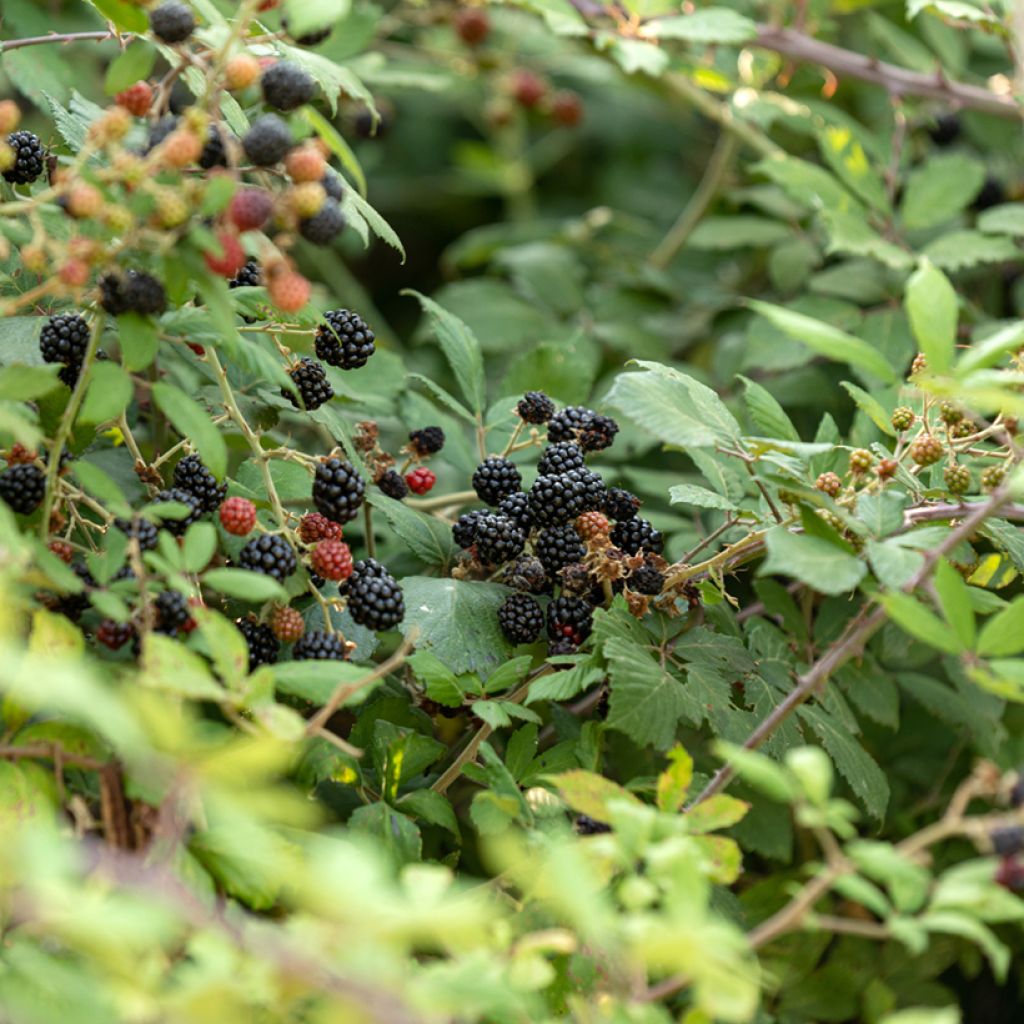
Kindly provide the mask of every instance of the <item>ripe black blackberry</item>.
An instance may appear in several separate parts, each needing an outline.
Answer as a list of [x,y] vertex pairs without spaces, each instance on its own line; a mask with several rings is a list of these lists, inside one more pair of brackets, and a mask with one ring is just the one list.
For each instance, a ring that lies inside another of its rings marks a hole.
[[472,477],[472,486],[478,497],[488,505],[496,506],[505,495],[519,490],[522,480],[521,475],[517,467],[506,458],[499,456],[490,456],[478,465]]
[[347,609],[355,622],[375,631],[391,629],[403,620],[405,612],[404,598],[401,588],[383,565],[373,559],[365,559],[357,562],[350,577],[343,587],[347,598]]
[[570,406],[557,413],[550,419],[548,427],[548,440],[552,442],[575,440],[586,451],[596,451],[605,449],[611,445],[619,429],[618,425],[615,421],[583,406]]
[[462,549],[469,549],[475,543],[479,521],[490,513],[480,510],[475,510],[470,512],[462,514],[453,525],[452,532],[454,542]]
[[653,565],[647,562],[632,572],[628,580],[629,587],[638,593],[649,596],[656,596],[660,594],[666,582],[666,576]]
[[262,271],[260,265],[255,261],[249,260],[235,276],[229,282],[229,288],[235,288],[249,286],[259,286],[263,284]]
[[9,467],[0,474],[0,497],[14,512],[27,515],[35,511],[43,499],[45,492],[45,473],[35,465],[28,463],[21,463]]
[[562,525],[549,527],[541,531],[535,543],[535,552],[548,575],[554,580],[562,569],[583,559],[586,554],[586,549],[573,525],[570,523]]
[[562,474],[572,470],[584,468],[584,452],[575,442],[558,442],[548,446],[542,454],[537,467],[539,475],[547,475]]
[[587,509],[587,492],[582,481],[576,475],[581,471],[575,471],[567,474],[538,477],[528,492],[531,512],[536,524],[543,527],[560,525],[570,522]]
[[330,365],[347,370],[362,367],[375,352],[375,334],[359,315],[346,309],[335,309],[324,314],[324,323],[318,327],[315,338],[316,355]]
[[300,219],[299,224],[299,231],[303,238],[316,245],[325,246],[334,240],[342,231],[346,225],[346,220],[337,201],[327,198],[317,213],[312,217]]
[[74,389],[81,374],[82,368],[82,363],[69,363],[62,366],[57,375],[59,380],[70,389]]
[[42,327],[39,340],[40,350],[44,362],[81,365],[89,342],[90,330],[88,323],[82,316],[72,313],[51,316]]
[[[563,637],[559,639],[550,641],[548,645],[548,657],[568,656],[578,653],[579,644],[567,637]],[[558,670],[564,670],[570,668],[570,665],[559,665],[554,667]]]
[[161,491],[154,499],[154,504],[173,502],[184,504],[189,510],[188,514],[183,518],[179,519],[164,518],[161,522],[161,527],[168,530],[172,535],[179,536],[183,535],[190,526],[201,518],[203,511],[200,500],[190,493],[179,488],[172,488]]
[[239,554],[237,562],[240,568],[270,576],[281,583],[297,569],[297,560],[293,547],[282,537],[268,534],[264,534],[248,541]]
[[628,554],[636,554],[641,551],[660,554],[664,546],[664,536],[646,520],[636,517],[632,519],[616,523],[611,532],[611,542],[617,547]]
[[158,315],[166,310],[166,294],[162,284],[154,277],[144,272],[129,270],[123,274],[117,270],[104,275],[100,280],[101,304],[105,311],[115,316],[128,312],[135,312],[145,315]]
[[172,44],[184,41],[191,35],[195,28],[195,18],[189,6],[176,0],[168,0],[150,12],[149,21],[151,30],[161,41]]
[[961,132],[961,122],[958,114],[952,113],[938,116],[934,124],[927,128],[927,132],[932,141],[939,147],[944,147],[949,145],[958,138]]
[[306,632],[294,645],[292,653],[293,660],[329,660],[342,661],[346,660],[347,654],[343,639],[338,635],[315,630]]
[[590,512],[599,510],[603,504],[606,490],[603,480],[597,472],[584,468],[571,470],[563,474],[564,478],[574,480],[581,491],[583,504],[583,511]]
[[386,495],[396,500],[403,500],[408,494],[408,486],[402,476],[395,469],[387,469],[376,481],[378,488]]
[[280,648],[280,644],[273,631],[269,625],[258,622],[250,618],[236,620],[236,626],[245,639],[248,649],[248,657],[249,669],[251,671],[262,665],[276,664]]
[[512,520],[504,516],[488,514],[481,517],[477,522],[475,541],[477,554],[480,561],[488,565],[495,566],[503,564],[514,558],[522,552],[525,542],[523,533]]
[[443,429],[439,426],[429,426],[414,430],[409,433],[409,445],[413,452],[421,457],[425,457],[439,452],[444,448],[445,436]]
[[316,86],[314,79],[302,68],[292,62],[279,60],[263,72],[260,81],[264,101],[270,106],[285,112],[293,110],[309,102],[315,96]]
[[591,835],[612,832],[611,826],[581,814],[576,817],[575,824],[575,830],[578,835]]
[[46,159],[46,152],[38,136],[31,132],[22,130],[8,134],[6,141],[15,154],[15,162],[9,169],[3,172],[3,179],[14,184],[26,184],[35,181],[43,172]]
[[199,166],[204,169],[211,169],[215,167],[226,167],[228,163],[226,140],[227,129],[222,125],[216,124],[211,124],[208,129],[207,139],[199,158]]
[[77,561],[72,563],[70,567],[81,583],[83,588],[79,593],[70,593],[62,595],[57,601],[55,610],[72,621],[77,622],[90,604],[90,593],[96,586],[96,581],[84,563]]
[[526,422],[532,424],[539,424],[547,422],[555,412],[554,402],[544,393],[539,391],[528,391],[517,405],[517,414]]
[[156,525],[147,519],[139,517],[131,520],[120,518],[114,520],[114,527],[126,535],[130,539],[137,539],[140,551],[145,552],[156,548],[158,541],[158,529]]
[[290,400],[296,408],[304,408],[308,411],[314,410],[334,398],[334,390],[327,379],[325,367],[320,363],[308,357],[302,357],[298,364],[288,371],[290,377],[298,389],[301,400],[301,404],[290,391],[282,389],[282,395]]
[[550,602],[547,611],[547,632],[551,640],[567,639],[579,646],[589,635],[592,628],[593,609],[589,603],[577,597],[561,596]]
[[534,525],[528,497],[524,492],[516,491],[503,497],[497,507],[498,514],[506,517],[513,521],[518,528],[525,536],[530,533]]
[[190,493],[198,499],[204,512],[216,511],[226,496],[227,484],[218,484],[216,479],[197,454],[190,454],[179,461],[174,469],[173,482],[174,486]]
[[321,180],[321,184],[325,190],[328,197],[340,202],[345,194],[345,186],[343,180],[337,173],[330,169],[328,169]]
[[1015,856],[1024,850],[1024,828],[1016,825],[996,829],[991,832],[990,837],[994,852],[1000,856]]
[[543,611],[535,599],[523,593],[517,593],[509,596],[498,610],[498,621],[504,635],[514,644],[532,643],[537,640],[544,628],[545,622]]
[[363,479],[349,461],[333,457],[317,464],[315,472],[312,494],[313,501],[318,511],[329,519],[343,524],[355,518],[364,500],[365,486]]
[[156,632],[168,635],[175,635],[189,620],[191,616],[186,598],[179,592],[171,590],[165,590],[157,595],[154,601],[156,616],[154,628]]
[[608,488],[605,493],[601,509],[610,519],[622,522],[629,520],[635,517],[640,506],[640,499],[630,492],[620,488]]
[[250,162],[257,166],[271,166],[281,161],[294,144],[293,136],[287,124],[278,115],[268,114],[260,117],[252,124],[242,141],[243,150]]
[[551,584],[546,571],[540,559],[533,555],[524,554],[518,557],[507,565],[501,575],[501,582],[508,586],[525,593],[541,594],[551,592]]
[[[304,34],[301,36],[292,36],[294,42],[300,46],[311,47],[315,46],[324,41],[330,36],[333,30],[333,25],[321,29]],[[287,17],[282,17],[282,28],[287,32],[289,28]]]

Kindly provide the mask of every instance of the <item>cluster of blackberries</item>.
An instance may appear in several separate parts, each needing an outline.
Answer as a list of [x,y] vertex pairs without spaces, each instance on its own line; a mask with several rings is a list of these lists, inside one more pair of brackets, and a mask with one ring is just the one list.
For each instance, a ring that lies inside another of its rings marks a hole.
[[[524,491],[521,470],[505,456],[485,457],[472,476],[473,490],[490,509],[465,512],[453,526],[453,540],[489,572],[502,569],[501,580],[518,591],[503,604],[498,615],[502,631],[514,644],[533,642],[546,630],[553,654],[573,652],[590,634],[593,608],[604,601],[605,590],[588,560],[588,542],[603,535],[605,555],[622,561],[630,555],[632,568],[627,577],[615,579],[615,589],[656,597],[666,580],[659,567],[664,538],[649,522],[637,516],[640,500],[625,490],[607,487],[601,477],[586,466],[586,454],[608,448],[619,429],[614,420],[583,407],[569,407],[556,413],[554,403],[541,392],[529,392],[518,402],[517,411],[524,422],[536,425],[548,423],[547,445],[540,457],[534,482]],[[534,595],[554,595],[545,612]]]
[[39,338],[40,351],[44,362],[62,364],[59,379],[69,387],[74,387],[80,375],[90,337],[90,325],[80,314],[66,313],[50,317],[43,325]]

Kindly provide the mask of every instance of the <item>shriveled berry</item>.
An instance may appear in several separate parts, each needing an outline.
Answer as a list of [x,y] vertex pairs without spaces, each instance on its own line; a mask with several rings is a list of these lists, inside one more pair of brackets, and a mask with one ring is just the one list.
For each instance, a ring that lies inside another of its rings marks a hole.
[[516,410],[521,419],[530,424],[539,424],[547,422],[555,412],[555,403],[542,391],[528,391],[517,404]]
[[628,580],[629,587],[636,592],[649,596],[656,596],[661,593],[666,581],[666,576],[651,563],[647,562],[633,571]]
[[313,544],[322,540],[340,540],[343,535],[343,529],[341,524],[330,519],[318,512],[305,514],[300,521],[298,532],[300,538],[304,543]]
[[838,496],[842,488],[842,483],[840,478],[835,472],[826,472],[819,475],[815,483],[816,489],[834,498]]
[[932,465],[942,459],[944,452],[943,444],[936,438],[930,435],[922,435],[915,440],[910,448],[910,455],[914,462],[922,466]]
[[517,645],[535,642],[542,633],[545,623],[544,613],[535,599],[524,593],[517,593],[509,596],[498,610],[498,619],[501,630],[510,642]]
[[236,496],[227,499],[220,506],[219,515],[220,521],[225,530],[229,533],[236,536],[247,536],[255,526],[257,517],[257,511],[255,505],[247,499]]
[[49,543],[48,548],[53,554],[66,564],[70,564],[74,556],[74,549],[69,542],[62,540],[54,540]]
[[316,544],[311,557],[311,564],[314,572],[328,580],[340,581],[346,579],[351,575],[353,564],[351,552],[347,544],[340,540],[334,539],[323,539]]
[[421,466],[415,469],[406,475],[405,480],[408,486],[409,490],[416,494],[421,495],[428,493],[433,487],[436,482],[436,475],[428,468]]
[[381,474],[376,481],[378,488],[386,495],[395,500],[402,500],[409,494],[409,486],[404,478],[395,469],[388,469]]
[[270,624],[272,630],[277,639],[283,643],[293,643],[301,638],[305,631],[305,623],[300,611],[289,606],[280,606],[274,610],[271,617]]
[[445,436],[443,429],[439,426],[430,426],[414,430],[409,433],[409,447],[417,456],[426,457],[438,453],[444,448]]
[[533,555],[524,555],[519,556],[505,567],[501,577],[503,583],[519,591],[536,594],[550,592],[551,587],[547,572],[540,559]]

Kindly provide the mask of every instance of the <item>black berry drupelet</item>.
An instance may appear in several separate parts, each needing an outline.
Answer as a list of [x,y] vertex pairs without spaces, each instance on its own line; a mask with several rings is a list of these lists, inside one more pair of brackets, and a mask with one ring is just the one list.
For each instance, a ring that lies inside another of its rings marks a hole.
[[533,555],[521,555],[506,566],[500,579],[504,584],[522,592],[539,594],[551,592],[551,584],[544,566],[540,559]]
[[192,10],[188,5],[177,0],[169,0],[150,12],[149,19],[151,30],[164,43],[177,43],[186,40],[195,29],[195,20]]
[[586,451],[596,451],[605,449],[611,445],[619,429],[615,421],[583,406],[570,406],[557,413],[550,419],[548,427],[548,438],[550,442],[567,441],[576,441]]
[[610,519],[620,522],[626,521],[635,517],[641,503],[639,498],[624,489],[612,487],[606,490],[602,504],[601,509]]
[[315,630],[306,632],[294,645],[292,654],[293,660],[329,660],[342,661],[346,660],[346,649],[342,638],[338,635]]
[[514,644],[533,643],[540,636],[545,624],[543,611],[535,599],[526,594],[516,593],[508,597],[498,610],[499,625],[507,639]]
[[415,454],[424,457],[438,453],[444,448],[445,436],[443,429],[439,426],[429,426],[414,430],[409,433],[409,446]]
[[559,572],[568,565],[581,561],[586,556],[586,549],[572,523],[550,527],[540,532],[535,544],[535,552],[550,578],[556,579]]
[[87,321],[78,314],[69,313],[51,316],[42,327],[39,341],[41,354],[44,362],[81,365],[89,342],[90,330]]
[[584,452],[575,442],[559,442],[549,445],[543,452],[537,466],[539,475],[549,475],[566,473],[572,470],[584,468]]
[[203,513],[202,502],[190,492],[177,487],[173,487],[159,493],[154,499],[154,503],[160,504],[170,502],[182,503],[189,509],[188,513],[184,518],[178,519],[166,518],[162,520],[161,526],[175,536],[182,536],[190,526],[199,520]]
[[226,128],[220,125],[212,124],[209,128],[206,142],[199,158],[199,166],[204,169],[211,169],[215,167],[227,167],[228,161],[226,142]]
[[247,158],[256,166],[270,166],[281,161],[294,144],[293,136],[287,124],[276,115],[266,114],[257,119],[243,138],[242,145]]
[[388,469],[376,481],[379,489],[386,495],[396,500],[403,500],[408,494],[409,488],[401,474],[393,469]]
[[105,311],[113,315],[118,315],[128,312],[134,312],[145,315],[158,315],[166,310],[166,295],[163,285],[155,278],[147,273],[129,269],[126,273],[112,272],[104,275],[99,282],[101,291],[101,304]]
[[521,419],[530,424],[541,424],[550,420],[555,411],[555,404],[545,393],[538,391],[528,391],[517,405],[517,412]]
[[357,561],[344,589],[348,599],[347,608],[354,621],[375,631],[391,629],[403,620],[405,612],[404,599],[402,590],[386,568],[373,558]]
[[500,515],[484,515],[477,522],[475,541],[477,554],[480,561],[488,565],[495,566],[503,564],[518,556],[522,552],[525,542],[524,535],[512,520]]
[[260,83],[264,100],[270,106],[285,112],[293,110],[309,102],[315,94],[316,88],[315,81],[304,69],[293,63],[286,61],[277,61],[263,72]]
[[322,246],[327,245],[339,235],[346,225],[346,220],[337,201],[327,198],[318,212],[314,216],[299,220],[299,231],[302,237],[314,244]]
[[289,371],[289,375],[299,392],[301,404],[290,391],[282,389],[282,395],[290,400],[296,408],[304,408],[308,411],[315,410],[333,398],[335,392],[327,379],[325,367],[320,363],[308,357],[303,357],[298,364]]
[[547,611],[547,633],[551,640],[569,639],[573,644],[578,645],[589,636],[592,627],[593,609],[589,603],[577,597],[561,596],[550,602]]
[[490,456],[478,465],[472,477],[472,486],[478,497],[488,505],[496,506],[504,496],[520,489],[522,479],[518,468],[506,458],[499,456]]
[[45,472],[34,465],[22,463],[11,466],[0,474],[0,498],[16,513],[27,515],[35,511],[43,499],[45,492]]
[[160,633],[170,635],[176,634],[189,620],[191,616],[186,598],[179,591],[167,590],[158,594],[154,600],[154,606],[156,613],[155,631]]
[[656,596],[660,594],[664,586],[666,579],[665,575],[650,563],[646,563],[632,572],[628,580],[628,584],[631,589],[641,594],[649,596]]
[[533,528],[533,517],[530,508],[528,496],[519,490],[502,498],[497,507],[498,514],[512,520],[524,535],[528,535]]
[[587,504],[587,493],[582,481],[577,478],[577,471],[565,474],[538,477],[528,492],[531,512],[535,523],[540,526],[553,526],[567,523],[585,511]]
[[315,338],[316,355],[330,365],[347,370],[362,367],[375,352],[375,334],[359,315],[346,309],[337,309],[324,314],[324,322],[318,327]]
[[365,486],[363,479],[349,461],[333,457],[317,464],[315,472],[312,494],[314,504],[320,513],[335,522],[344,524],[355,518],[364,500]]
[[147,519],[139,517],[131,520],[120,518],[115,519],[114,526],[131,540],[137,538],[140,551],[145,552],[156,548],[158,541],[158,529],[156,525]]
[[229,283],[229,288],[235,288],[249,286],[259,286],[263,284],[262,272],[259,264],[255,261],[249,260]]
[[664,546],[664,536],[646,520],[636,517],[632,519],[616,523],[611,532],[611,540],[614,545],[628,554],[636,554],[641,551],[660,554]]
[[219,484],[214,476],[195,453],[180,459],[174,470],[173,481],[174,487],[188,492],[199,500],[203,512],[211,512],[217,509],[226,496],[227,484]]
[[470,512],[462,514],[453,525],[452,532],[454,542],[462,549],[469,549],[475,543],[480,520],[490,513],[479,510],[475,510]]
[[248,649],[249,667],[250,671],[262,665],[273,664],[277,662],[280,644],[273,631],[269,625],[260,623],[250,618],[236,621],[237,627],[245,639]]
[[15,162],[9,169],[3,172],[3,179],[14,184],[25,184],[33,182],[43,173],[46,157],[46,152],[38,136],[28,131],[17,131],[8,135],[6,141],[15,154]]
[[269,576],[281,582],[296,571],[297,565],[296,555],[292,547],[283,537],[267,534],[249,540],[238,555],[238,564],[241,568]]

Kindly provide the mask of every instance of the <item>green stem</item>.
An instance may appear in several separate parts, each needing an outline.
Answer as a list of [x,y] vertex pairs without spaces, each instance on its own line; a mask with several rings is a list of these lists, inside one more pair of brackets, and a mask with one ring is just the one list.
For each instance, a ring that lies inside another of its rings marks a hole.
[[369,502],[364,502],[364,507],[365,540],[368,556],[375,559],[376,555],[375,539],[373,529],[372,514],[372,507]]

